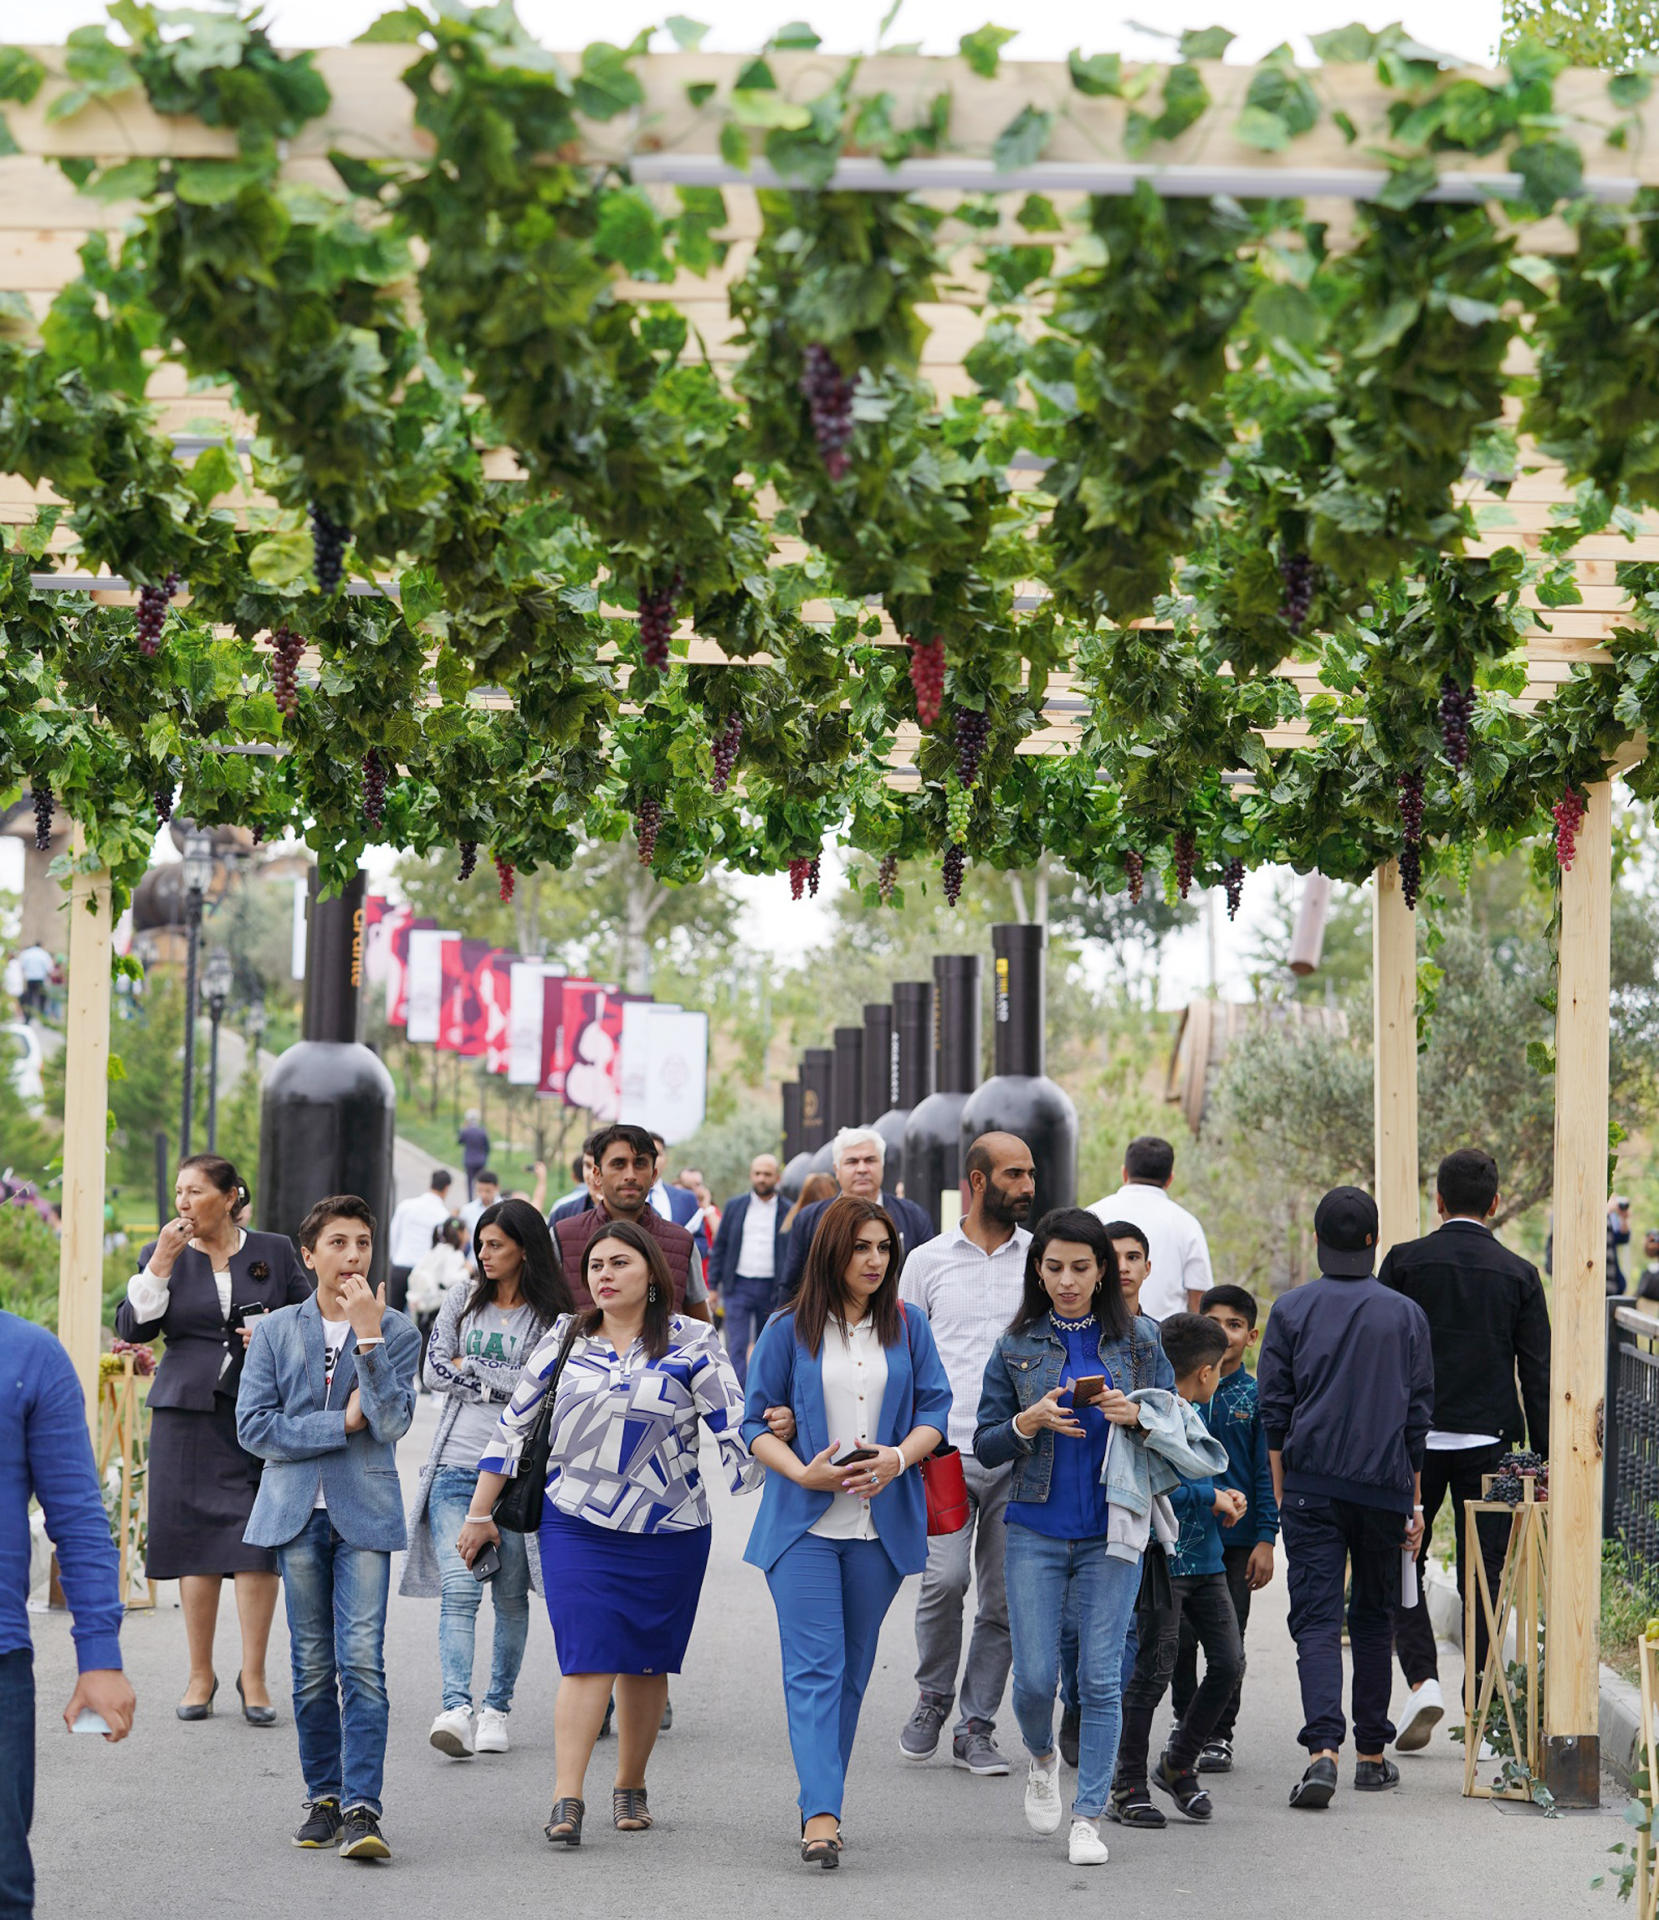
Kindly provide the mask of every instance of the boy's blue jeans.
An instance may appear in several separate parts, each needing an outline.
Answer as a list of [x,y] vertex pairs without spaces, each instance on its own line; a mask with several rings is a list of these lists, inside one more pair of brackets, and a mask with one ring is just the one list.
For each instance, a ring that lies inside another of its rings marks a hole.
[[389,1587],[390,1553],[351,1548],[333,1528],[327,1509],[316,1509],[298,1535],[278,1550],[291,1643],[294,1707],[302,1771],[309,1800],[336,1799],[345,1811],[362,1806],[379,1818],[388,1722],[388,1702],[383,1660],[385,1617]]
[[[449,1465],[435,1470],[428,1493],[428,1510],[441,1573],[439,1645],[443,1709],[471,1708],[477,1618],[484,1590],[461,1558],[456,1542],[477,1485],[477,1469]],[[510,1711],[528,1634],[530,1577],[525,1535],[503,1529],[500,1539],[501,1570],[488,1585],[495,1605],[490,1684],[482,1705],[505,1714]]]
[[1075,1606],[1078,1629],[1078,1687],[1081,1718],[1074,1816],[1094,1820],[1104,1812],[1114,1772],[1121,1729],[1121,1673],[1124,1643],[1140,1585],[1141,1563],[1109,1557],[1104,1537],[1079,1542],[1055,1539],[1018,1524],[1007,1527],[1005,1570],[1013,1660],[1013,1706],[1024,1744],[1034,1758],[1054,1751],[1054,1702],[1060,1664],[1061,1628],[1068,1597]]

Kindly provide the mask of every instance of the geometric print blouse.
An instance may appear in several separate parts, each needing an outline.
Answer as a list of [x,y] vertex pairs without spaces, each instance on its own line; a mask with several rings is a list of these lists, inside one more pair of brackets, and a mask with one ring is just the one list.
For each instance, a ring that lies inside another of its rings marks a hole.
[[[577,1338],[559,1381],[553,1412],[547,1493],[559,1510],[615,1531],[642,1533],[686,1531],[711,1524],[699,1466],[699,1423],[706,1425],[718,1442],[733,1493],[754,1491],[765,1476],[741,1437],[744,1397],[717,1331],[705,1322],[674,1316],[665,1354],[649,1361],[638,1339],[620,1357],[603,1334]],[[531,1356],[493,1438],[478,1462],[480,1470],[513,1476],[545,1393],[569,1319],[560,1315]]]

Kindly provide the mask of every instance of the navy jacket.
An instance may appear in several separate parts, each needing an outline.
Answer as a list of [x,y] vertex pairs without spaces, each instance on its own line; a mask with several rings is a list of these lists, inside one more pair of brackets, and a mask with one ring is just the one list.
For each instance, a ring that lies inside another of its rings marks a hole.
[[[793,1296],[801,1282],[808,1252],[819,1221],[833,1201],[828,1199],[808,1205],[798,1213],[789,1232],[787,1270],[774,1294],[775,1305]],[[882,1191],[878,1202],[889,1214],[898,1230],[905,1255],[936,1236],[931,1217],[917,1204]]]
[[1231,1527],[1221,1529],[1222,1547],[1273,1544],[1279,1529],[1279,1511],[1273,1492],[1267,1444],[1261,1421],[1257,1380],[1242,1366],[1220,1381],[1208,1407],[1202,1409],[1207,1427],[1228,1453],[1229,1467],[1217,1480],[1217,1487],[1242,1492],[1250,1503],[1245,1516]]
[[1409,1514],[1433,1408],[1434,1379],[1429,1325],[1420,1307],[1368,1275],[1360,1278],[1321,1277],[1279,1298],[1269,1315],[1257,1370],[1260,1411],[1268,1448],[1283,1455],[1284,1489]]
[[[722,1212],[708,1265],[707,1280],[712,1291],[721,1292],[737,1274],[745,1217],[753,1194],[746,1192],[731,1200]],[[784,1224],[790,1210],[789,1201],[779,1191],[774,1214],[773,1262],[774,1290],[786,1267],[790,1231]]]

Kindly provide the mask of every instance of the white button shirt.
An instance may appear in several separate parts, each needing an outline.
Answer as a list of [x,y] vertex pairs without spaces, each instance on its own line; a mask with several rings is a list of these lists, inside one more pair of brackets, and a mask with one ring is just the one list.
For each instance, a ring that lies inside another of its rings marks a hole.
[[927,1317],[953,1393],[947,1436],[950,1445],[971,1454],[986,1364],[1000,1336],[1006,1331],[1020,1305],[1030,1232],[1017,1226],[1010,1239],[992,1253],[985,1253],[959,1225],[910,1252],[901,1271],[900,1299]]
[[434,1231],[453,1215],[448,1199],[433,1189],[428,1190],[401,1203],[394,1211],[388,1234],[388,1261],[391,1266],[412,1268],[432,1248]]
[[1105,1224],[1119,1219],[1139,1227],[1148,1237],[1150,1270],[1141,1294],[1140,1312],[1158,1322],[1187,1309],[1187,1290],[1207,1291],[1214,1283],[1205,1234],[1196,1217],[1173,1201],[1164,1187],[1131,1182],[1088,1208]]
[[[887,1382],[888,1362],[869,1316],[849,1331],[833,1318],[826,1325],[821,1358],[822,1387],[828,1431],[832,1441],[873,1444]],[[809,1531],[822,1538],[869,1540],[877,1537],[870,1503],[853,1494],[838,1492],[831,1496],[831,1506]]]
[[775,1230],[779,1200],[776,1192],[764,1201],[751,1193],[744,1216],[735,1272],[745,1278],[775,1278]]

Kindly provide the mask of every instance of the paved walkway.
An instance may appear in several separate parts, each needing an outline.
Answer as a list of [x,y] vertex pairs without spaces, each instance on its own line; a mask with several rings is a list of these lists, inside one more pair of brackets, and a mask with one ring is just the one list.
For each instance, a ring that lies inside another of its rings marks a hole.
[[[235,1710],[235,1631],[228,1604],[221,1621],[219,1717],[185,1726],[170,1712],[184,1682],[183,1625],[174,1606],[130,1617],[123,1640],[141,1703],[136,1731],[120,1748],[63,1733],[59,1719],[73,1664],[64,1616],[35,1616],[40,1704],[40,1780],[35,1830],[40,1920],[137,1919],[203,1920],[234,1909],[242,1920],[286,1920],[346,1900],[354,1920],[565,1913],[633,1920],[655,1914],[774,1920],[804,1899],[847,1920],[1024,1919],[1053,1909],[1247,1920],[1307,1913],[1362,1920],[1479,1914],[1498,1920],[1618,1914],[1612,1894],[1589,1888],[1623,1829],[1616,1810],[1553,1820],[1461,1799],[1461,1749],[1438,1735],[1424,1756],[1404,1758],[1402,1789],[1377,1798],[1344,1791],[1326,1814],[1295,1815],[1284,1800],[1298,1767],[1296,1693],[1281,1581],[1261,1597],[1252,1620],[1237,1772],[1217,1782],[1214,1824],[1110,1837],[1112,1861],[1105,1869],[1071,1869],[1061,1836],[1039,1839],[1023,1825],[1018,1739],[1006,1710],[999,1732],[1017,1770],[1006,1780],[977,1780],[940,1762],[918,1767],[899,1758],[895,1736],[913,1701],[913,1581],[891,1611],[862,1724],[846,1808],[847,1858],[833,1877],[800,1865],[773,1612],[762,1576],[739,1561],[754,1506],[715,1494],[715,1547],[686,1672],[672,1684],[677,1726],[660,1744],[650,1774],[657,1829],[641,1837],[614,1833],[607,1821],[614,1743],[602,1743],[588,1778],[589,1833],[579,1853],[554,1852],[541,1837],[551,1795],[554,1653],[544,1610],[536,1599],[509,1756],[447,1761],[425,1743],[437,1702],[437,1601],[392,1600],[388,1631],[391,1732],[385,1800],[393,1863],[366,1868],[289,1847],[301,1802],[280,1615],[271,1655],[282,1724],[269,1732],[246,1727]],[[428,1398],[402,1451],[406,1489],[423,1457],[434,1415]],[[485,1676],[488,1602],[481,1616],[479,1678]]]

